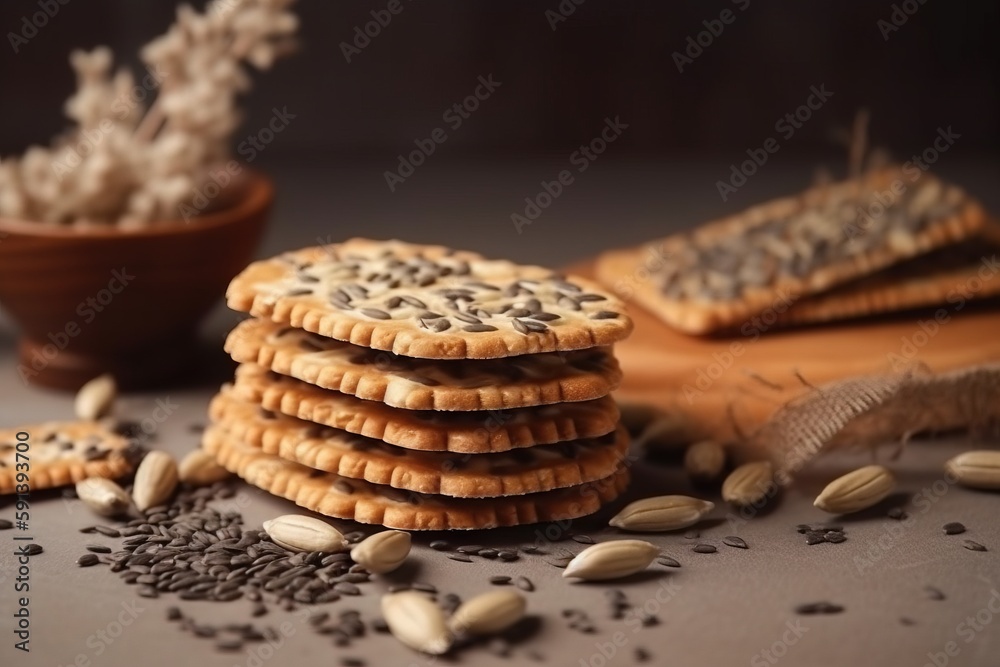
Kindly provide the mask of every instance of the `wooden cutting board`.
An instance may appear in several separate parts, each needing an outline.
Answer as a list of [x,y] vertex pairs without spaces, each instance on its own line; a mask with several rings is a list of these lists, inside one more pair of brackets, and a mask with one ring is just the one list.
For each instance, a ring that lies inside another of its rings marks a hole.
[[[949,306],[941,323],[935,322],[935,310],[915,314],[775,331],[765,331],[758,336],[696,337],[677,332],[634,303],[629,308],[636,325],[633,335],[615,348],[625,376],[617,395],[620,400],[647,403],[663,410],[688,416],[699,437],[729,440],[735,436],[734,424],[747,433],[764,422],[777,408],[808,389],[808,385],[818,385],[853,376],[891,372],[912,364],[923,364],[936,373],[1000,359],[1000,308],[967,305],[959,311]],[[570,273],[593,277],[593,261],[570,267]]]

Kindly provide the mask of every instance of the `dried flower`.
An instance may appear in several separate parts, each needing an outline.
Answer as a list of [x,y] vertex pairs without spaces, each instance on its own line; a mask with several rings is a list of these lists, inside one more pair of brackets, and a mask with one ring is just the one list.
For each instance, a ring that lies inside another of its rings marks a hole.
[[54,140],[50,148],[31,146],[20,159],[9,158],[0,162],[0,215],[55,224],[137,226],[180,217],[181,207],[190,202],[212,168],[229,159],[231,135],[240,122],[235,97],[251,87],[245,64],[264,70],[290,51],[299,20],[288,9],[294,0],[212,0],[201,14],[185,4],[178,7],[176,21],[165,34],[149,43],[140,53],[148,70],[138,79],[126,70],[113,71],[113,53],[105,47],[71,53],[70,64],[76,74],[77,90],[65,103],[65,114],[76,123],[72,130]]

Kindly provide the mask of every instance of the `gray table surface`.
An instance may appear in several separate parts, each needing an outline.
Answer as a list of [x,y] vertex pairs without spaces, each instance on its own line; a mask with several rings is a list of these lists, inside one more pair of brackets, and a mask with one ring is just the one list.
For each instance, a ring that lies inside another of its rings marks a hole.
[[[274,609],[260,623],[292,628],[287,640],[265,659],[245,654],[223,654],[165,621],[165,611],[176,599],[143,600],[105,568],[79,569],[71,563],[94,538],[76,531],[95,520],[77,501],[65,501],[56,493],[36,493],[32,508],[32,532],[46,550],[31,565],[31,653],[13,650],[14,569],[12,531],[0,531],[0,665],[176,666],[180,662],[202,665],[336,665],[342,657],[360,657],[370,665],[523,664],[535,650],[555,665],[632,665],[637,647],[649,651],[656,665],[945,665],[1000,665],[1000,496],[953,487],[943,481],[942,462],[966,448],[996,446],[996,440],[954,436],[912,443],[892,466],[898,475],[900,496],[874,510],[842,521],[848,541],[807,547],[795,524],[828,521],[810,502],[832,476],[873,460],[871,452],[845,452],[827,457],[805,471],[770,510],[745,523],[730,521],[721,504],[702,528],[700,541],[718,545],[717,554],[696,554],[682,533],[647,537],[681,562],[681,569],[661,569],[617,584],[634,604],[658,615],[659,625],[636,629],[634,623],[610,619],[602,585],[566,584],[559,571],[536,556],[509,563],[479,559],[470,564],[457,563],[426,547],[429,536],[420,536],[404,574],[466,597],[488,588],[487,576],[526,574],[538,588],[526,596],[538,626],[529,640],[515,645],[510,658],[496,657],[480,646],[438,661],[415,654],[384,635],[369,636],[347,648],[334,648],[329,638],[314,633],[299,615]],[[427,166],[393,196],[385,190],[381,164],[335,167],[275,167],[280,198],[262,254],[353,235],[445,242],[519,260],[557,265],[700,221],[806,184],[809,170],[790,166],[763,171],[746,191],[724,205],[715,194],[714,181],[726,172],[723,164],[600,163],[519,236],[508,218],[564,160]],[[178,406],[157,431],[158,446],[179,456],[197,444],[189,426],[204,423],[207,402],[224,374],[171,391],[128,394],[116,406],[120,416],[142,420],[164,399]],[[15,373],[13,325],[0,320],[0,424],[72,417],[72,397],[22,385]],[[640,460],[634,467],[635,481],[628,497],[692,491],[676,465]],[[944,173],[965,184],[998,211],[997,192],[988,188],[1000,175],[996,163],[965,162]],[[242,485],[237,498],[250,527],[294,507]],[[227,604],[192,602],[182,605],[195,619],[217,623],[247,620],[249,606],[243,601]],[[485,534],[444,536],[453,544],[524,544],[536,542],[535,527]],[[363,596],[334,603],[329,610],[357,609],[370,620],[389,579],[365,585]],[[237,317],[220,306],[205,325],[206,346],[217,349]],[[560,611],[572,607],[588,610],[597,630],[588,636],[570,629]],[[574,523],[568,531],[607,540],[617,535],[604,527],[606,514]],[[826,600],[845,607],[840,615],[796,616],[797,604]],[[905,525],[885,517],[892,504],[906,503],[912,518]],[[970,528],[964,536],[944,536],[942,524],[959,520]],[[751,545],[747,551],[722,545],[726,535],[740,535]],[[124,607],[135,607],[135,619],[119,633],[117,623]],[[966,537],[989,547],[984,554],[962,548]],[[13,518],[10,499],[0,499],[0,518]],[[940,588],[946,599],[931,599],[926,586]],[[584,545],[566,541],[553,545],[579,551]]]

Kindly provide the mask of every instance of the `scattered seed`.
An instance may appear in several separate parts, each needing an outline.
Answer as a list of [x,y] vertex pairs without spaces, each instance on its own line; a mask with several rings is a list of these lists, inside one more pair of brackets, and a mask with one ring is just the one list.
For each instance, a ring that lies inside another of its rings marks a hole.
[[427,593],[434,594],[438,593],[438,588],[434,585],[429,583],[423,582],[414,582],[409,586],[414,590],[415,590]]
[[667,556],[661,556],[655,561],[659,564],[666,567],[678,568],[682,566],[677,560],[671,557]]
[[215,645],[216,648],[221,651],[240,651],[243,647],[243,640],[235,637],[227,637],[218,640]]
[[105,416],[111,411],[117,392],[116,384],[112,375],[104,374],[91,380],[82,386],[76,395],[74,407],[77,418],[86,421],[95,421]]
[[986,552],[988,549],[983,545],[977,542],[970,540],[965,540],[963,543],[964,548],[974,551],[981,552]]
[[844,607],[830,602],[824,601],[799,605],[795,609],[795,613],[802,615],[836,614],[844,611]]
[[956,522],[946,523],[943,527],[944,533],[947,535],[955,535],[960,534],[966,532],[966,527],[962,523]]
[[683,495],[669,495],[645,498],[629,504],[609,521],[609,525],[625,530],[647,532],[663,532],[681,529],[693,525],[714,509],[714,503]]
[[703,554],[711,554],[717,552],[717,548],[712,545],[702,543],[695,546],[692,550],[693,552]]
[[827,485],[816,499],[814,505],[821,510],[835,514],[845,514],[860,511],[871,507],[886,498],[895,487],[895,478],[889,470],[880,465],[870,465],[858,469],[840,477]]
[[738,506],[757,506],[768,497],[774,487],[773,478],[773,465],[768,461],[754,461],[739,466],[728,475],[722,484],[721,495],[725,501]]
[[76,562],[80,567],[89,567],[98,564],[99,560],[98,556],[92,553],[88,553],[80,556]]
[[572,541],[582,544],[595,544],[595,540],[587,535],[575,535],[571,537]]
[[512,578],[509,576],[498,575],[489,577],[489,583],[493,585],[506,585],[511,583]]
[[372,319],[385,320],[391,319],[391,315],[384,310],[372,308],[361,308],[358,312]]
[[939,589],[933,586],[925,586],[924,590],[927,592],[929,598],[933,600],[945,600],[946,598],[945,594]]
[[535,589],[533,582],[525,576],[518,576],[514,581],[514,585],[519,589],[526,592],[533,592]]
[[413,591],[386,595],[382,598],[381,605],[382,613],[392,634],[401,642],[410,648],[433,655],[440,655],[448,651],[452,643],[452,636],[448,629],[441,609],[423,594]]
[[895,520],[905,520],[908,516],[904,509],[900,507],[896,507],[889,510],[887,514],[888,517]]
[[449,546],[447,542],[442,540],[436,540],[429,543],[429,548],[439,551],[448,550]]
[[13,524],[11,521],[4,519],[0,519],[0,530],[7,530],[13,528]]
[[40,555],[44,550],[42,546],[36,543],[27,544],[26,551],[29,556]]
[[748,545],[745,540],[739,537],[735,536],[728,536],[723,539],[723,543],[728,546],[743,549],[749,549]]
[[574,577],[586,580],[604,580],[625,577],[645,569],[659,553],[659,549],[647,542],[639,540],[615,540],[589,546],[570,560],[562,577]]
[[962,485],[973,488],[988,489],[1000,489],[1000,451],[992,450],[978,450],[965,452],[948,461],[945,466],[947,472]]

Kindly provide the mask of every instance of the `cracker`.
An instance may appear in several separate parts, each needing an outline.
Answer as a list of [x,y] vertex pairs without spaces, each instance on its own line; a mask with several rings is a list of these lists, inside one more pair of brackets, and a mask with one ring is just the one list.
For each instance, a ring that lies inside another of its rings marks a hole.
[[[133,441],[113,422],[74,421],[70,422],[50,422],[0,430],[0,495],[17,493],[19,484],[27,483],[32,491],[68,485],[90,477],[120,478],[132,471],[136,462],[137,450]],[[26,451],[18,451],[18,433],[28,434]],[[17,476],[26,471],[29,477],[26,482]]]
[[324,388],[406,409],[458,411],[491,410],[590,400],[608,395],[621,381],[621,371],[609,348],[597,348],[560,353],[544,353],[492,360],[430,360],[399,356],[390,352],[373,350],[263,320],[252,319],[239,323],[226,340],[226,349],[237,362],[252,363]]
[[383,442],[279,414],[263,414],[258,405],[240,399],[227,387],[210,404],[210,415],[217,427],[229,437],[245,445],[318,470],[420,493],[472,498],[520,495],[574,486],[606,477],[615,471],[627,456],[628,439],[624,429],[596,438],[516,450],[507,453],[459,455],[403,449]]
[[[672,326],[688,333],[701,334],[736,328],[754,316],[772,310],[777,317],[818,295],[935,251],[975,240],[985,244],[1000,244],[1000,226],[990,219],[979,203],[957,187],[946,185],[926,172],[915,181],[908,173],[894,168],[867,175],[863,179],[811,189],[798,196],[771,201],[738,214],[653,243],[643,250],[610,252],[599,259],[598,278],[621,294],[630,296]],[[885,193],[901,183],[905,188],[889,202],[882,215],[867,215],[871,211],[879,212],[876,194],[887,202]],[[865,311],[855,292],[842,296],[845,312]],[[814,317],[830,317],[839,310],[817,308]],[[916,299],[900,299],[901,307],[909,307]],[[887,295],[894,309],[894,292]]]
[[343,243],[302,249],[250,265],[230,283],[226,298],[231,308],[335,339],[411,357],[439,359],[494,358],[546,352],[575,350],[612,344],[627,337],[633,326],[622,302],[587,280],[562,276],[542,267],[517,265],[507,261],[485,259],[478,254],[400,242],[353,239]]
[[781,324],[805,324],[832,321],[878,314],[931,307],[940,304],[948,315],[959,310],[969,301],[989,298],[1000,294],[1000,279],[997,253],[988,253],[984,257],[972,259],[965,265],[947,269],[935,268],[921,258],[821,294],[798,302],[777,318]]
[[242,399],[260,404],[264,408],[312,422],[358,434],[410,449],[474,454],[506,451],[511,449],[601,436],[616,430],[619,413],[616,404],[610,396],[591,401],[497,411],[473,412],[445,412],[405,410],[331,391],[271,372],[253,364],[241,364],[236,372],[235,391]]
[[458,499],[410,492],[314,470],[238,443],[213,426],[204,433],[203,446],[224,467],[254,486],[291,501],[302,507],[328,516],[404,530],[450,530],[483,529],[551,521],[563,521],[591,514],[623,492],[629,480],[628,469],[623,466],[606,478],[580,486],[528,495],[485,499]]

